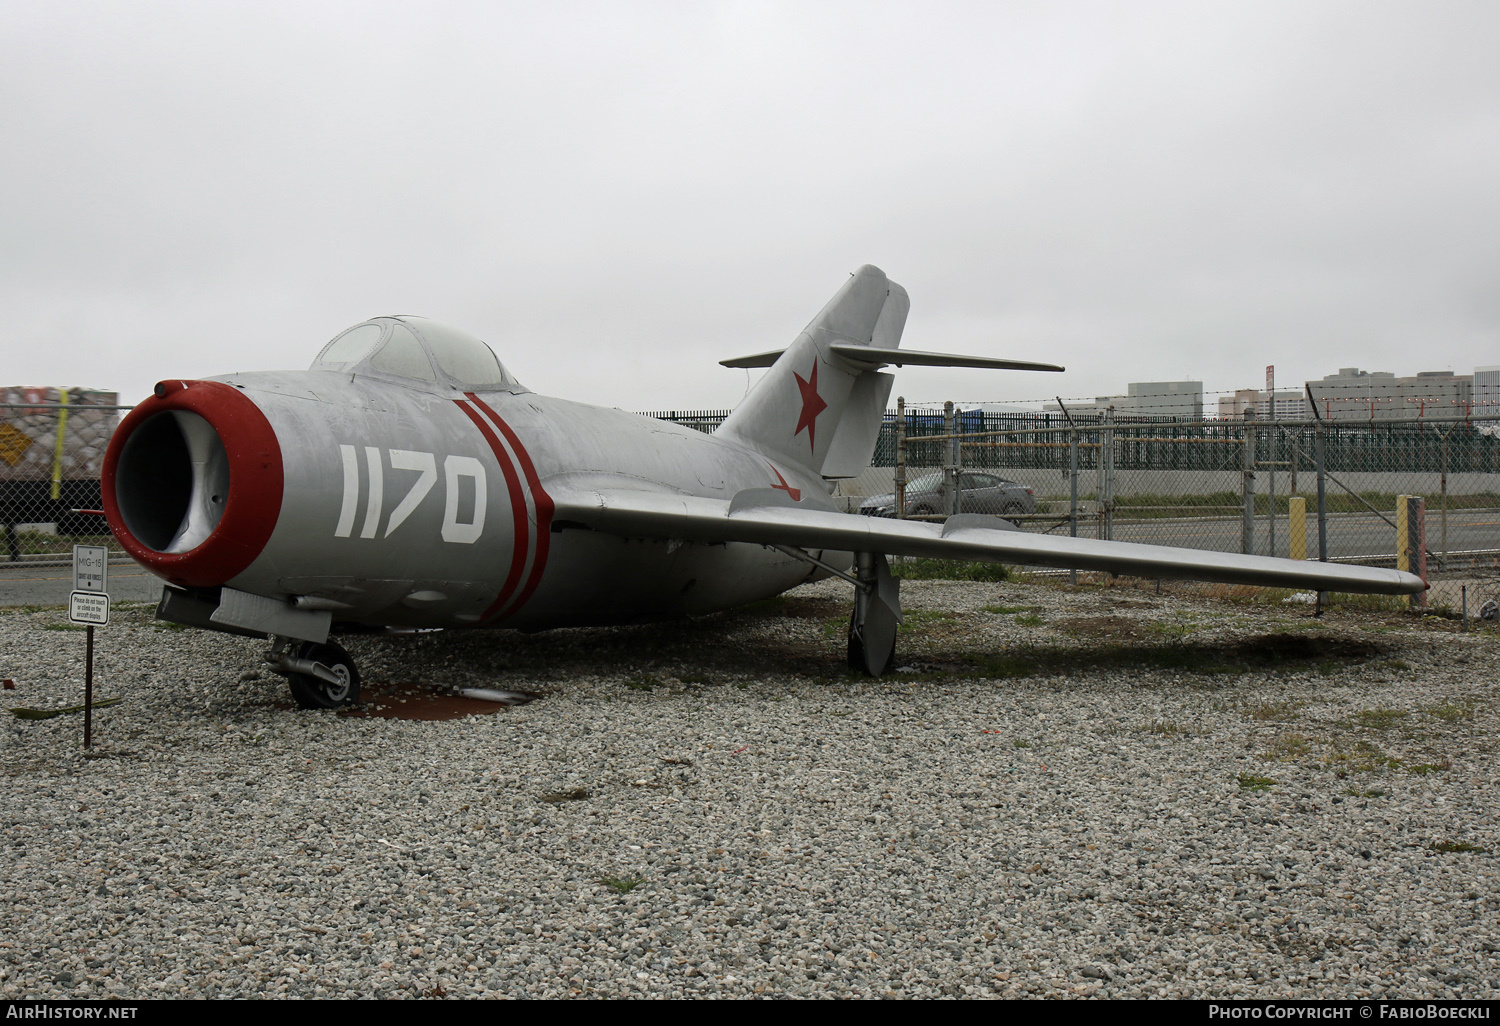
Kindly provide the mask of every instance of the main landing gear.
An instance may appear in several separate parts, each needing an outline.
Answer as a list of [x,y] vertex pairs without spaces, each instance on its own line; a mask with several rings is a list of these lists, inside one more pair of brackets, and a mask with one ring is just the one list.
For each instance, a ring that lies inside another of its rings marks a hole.
[[855,585],[855,602],[848,633],[848,664],[851,669],[872,676],[881,676],[893,662],[897,627],[902,621],[899,593],[900,581],[891,575],[885,555],[877,553],[855,553],[854,575],[831,565],[800,548],[774,544],[770,547],[808,563]]
[[290,690],[300,709],[336,708],[358,704],[360,692],[360,678],[352,657],[338,644],[331,642],[319,643],[272,636],[272,647],[264,659],[274,671],[287,677]]
[[851,669],[873,676],[879,676],[888,669],[893,661],[897,628],[902,619],[899,595],[900,579],[893,578],[883,554],[857,553],[855,565],[857,583],[848,636],[848,664]]

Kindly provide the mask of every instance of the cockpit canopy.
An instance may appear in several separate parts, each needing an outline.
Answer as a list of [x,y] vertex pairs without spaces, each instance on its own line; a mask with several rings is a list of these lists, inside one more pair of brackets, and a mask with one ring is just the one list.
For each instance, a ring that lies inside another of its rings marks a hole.
[[526,391],[504,367],[484,342],[459,330],[422,317],[405,315],[375,318],[348,329],[326,344],[310,368],[401,379],[418,387],[451,388],[462,391]]

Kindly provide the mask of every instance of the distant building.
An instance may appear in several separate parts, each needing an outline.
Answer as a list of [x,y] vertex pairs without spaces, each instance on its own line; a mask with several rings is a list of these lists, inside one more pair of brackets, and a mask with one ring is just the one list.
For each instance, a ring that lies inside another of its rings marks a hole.
[[1430,371],[1399,378],[1389,372],[1369,372],[1354,368],[1342,368],[1338,373],[1307,384],[1320,414],[1331,420],[1390,420],[1422,417],[1436,420],[1461,418],[1468,415],[1472,407],[1474,379],[1473,375],[1458,375],[1448,371]]
[[1303,393],[1296,390],[1277,390],[1274,399],[1275,407],[1273,411],[1264,391],[1255,389],[1241,389],[1232,394],[1220,397],[1218,401],[1218,416],[1222,419],[1243,419],[1247,411],[1254,410],[1257,419],[1301,419],[1310,416]]
[[1472,397],[1475,413],[1500,414],[1500,366],[1475,367],[1473,376]]
[[[1094,398],[1092,407],[1081,407],[1091,413],[1099,413],[1112,406],[1116,417],[1172,417],[1190,420],[1201,420],[1203,416],[1203,387],[1201,381],[1171,381],[1167,382],[1137,382],[1128,384],[1128,394],[1124,396],[1104,396]],[[1043,411],[1055,412],[1062,409],[1056,402],[1043,405]],[[1077,412],[1081,406],[1070,404],[1069,409]]]
[[1134,382],[1127,385],[1126,409],[1116,411],[1130,416],[1161,417],[1168,416],[1201,421],[1203,414],[1203,385],[1201,381],[1159,381],[1155,382]]
[[1223,419],[1242,419],[1247,410],[1259,408],[1261,401],[1261,391],[1256,389],[1240,389],[1229,395],[1221,396],[1218,400],[1218,418]]

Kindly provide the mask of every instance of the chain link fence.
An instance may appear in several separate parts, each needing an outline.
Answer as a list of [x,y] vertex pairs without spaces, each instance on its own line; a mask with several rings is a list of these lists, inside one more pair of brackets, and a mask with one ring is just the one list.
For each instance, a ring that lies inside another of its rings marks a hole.
[[[1262,419],[1253,409],[1231,419],[1117,417],[1105,411],[1007,412],[901,404],[887,415],[870,468],[834,488],[849,511],[940,521],[957,511],[1002,514],[1027,531],[1285,557],[1397,566],[1403,495],[1422,499],[1427,570],[1434,579],[1500,570],[1500,409],[1464,409],[1462,418],[1381,416],[1359,421],[1348,419]],[[715,429],[729,411],[676,411],[651,414],[706,431]]]
[[[80,389],[0,388],[0,508],[0,563],[53,563],[70,561],[73,544],[113,544],[101,510],[100,475],[107,443],[127,407],[118,406],[116,393]],[[123,553],[114,545],[115,554],[123,559]]]
[[[889,412],[871,468],[838,486],[851,511],[938,521],[956,512],[999,513],[1029,531],[1233,552],[1402,567],[1437,581],[1475,582],[1475,594],[1494,592],[1500,572],[1500,412],[1443,421],[1389,418],[1371,423],[1257,419],[1252,412],[1234,420],[1129,419],[1103,414],[961,412],[927,407]],[[1406,536],[1425,539],[1425,549],[1402,548]],[[1458,608],[1459,598],[1444,595],[1440,602]]]

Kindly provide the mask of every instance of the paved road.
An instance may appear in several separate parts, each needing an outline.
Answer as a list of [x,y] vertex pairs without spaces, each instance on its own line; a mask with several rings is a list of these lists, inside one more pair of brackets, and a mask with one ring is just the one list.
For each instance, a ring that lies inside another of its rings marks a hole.
[[[72,586],[72,569],[70,563],[58,566],[10,565],[0,562],[0,606],[34,605],[67,606]],[[154,602],[160,597],[162,581],[132,562],[111,562],[109,569],[109,593],[111,601]]]

